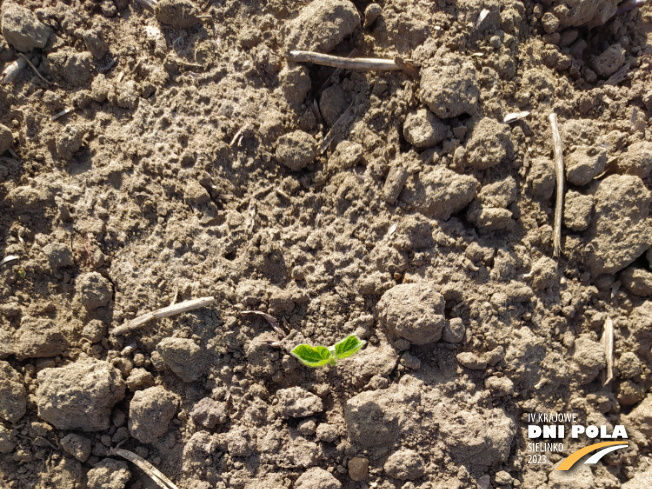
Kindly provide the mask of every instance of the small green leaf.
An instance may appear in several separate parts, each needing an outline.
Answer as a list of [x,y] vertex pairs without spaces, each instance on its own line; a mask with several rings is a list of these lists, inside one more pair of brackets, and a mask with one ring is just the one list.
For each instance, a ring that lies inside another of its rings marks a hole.
[[325,347],[319,346],[314,347],[306,344],[299,344],[290,353],[297,358],[303,364],[310,367],[319,367],[333,361],[332,353]]
[[352,355],[362,348],[367,341],[360,340],[356,335],[351,335],[339,342],[334,345],[334,355],[336,359],[340,359],[345,358]]

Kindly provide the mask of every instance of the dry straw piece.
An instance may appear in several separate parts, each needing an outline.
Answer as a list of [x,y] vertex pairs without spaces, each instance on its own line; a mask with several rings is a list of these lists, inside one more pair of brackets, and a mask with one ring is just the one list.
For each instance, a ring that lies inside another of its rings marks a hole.
[[115,336],[125,334],[136,329],[153,319],[169,317],[211,305],[215,302],[215,298],[211,296],[184,301],[180,303],[171,305],[145,314],[126,322],[122,325],[114,329],[111,334]]
[[[348,58],[324,54],[316,52],[295,50],[289,52],[288,59],[293,62],[307,62],[337,68],[367,71],[396,71],[405,69],[401,62],[397,63],[396,60],[372,58]],[[409,60],[400,60],[404,63]]]
[[563,147],[561,137],[559,131],[556,114],[554,112],[549,115],[552,131],[555,169],[556,175],[556,199],[554,223],[553,248],[553,257],[559,257],[561,250],[561,230],[563,210],[564,194],[564,176]]
[[164,489],[178,489],[178,487],[160,471],[146,460],[134,453],[130,451],[118,448],[114,448],[109,451],[109,455],[118,455],[128,460],[133,463],[142,470],[160,487]]
[[605,351],[606,361],[607,365],[606,370],[606,378],[603,384],[605,387],[613,378],[613,372],[614,356],[613,352],[614,342],[614,338],[613,321],[608,316],[605,321],[603,333],[601,339],[601,343]]

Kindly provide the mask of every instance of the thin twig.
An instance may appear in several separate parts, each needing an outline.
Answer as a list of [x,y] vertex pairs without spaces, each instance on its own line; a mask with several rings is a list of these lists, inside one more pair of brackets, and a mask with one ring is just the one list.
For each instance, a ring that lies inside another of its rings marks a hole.
[[164,489],[178,489],[178,487],[160,471],[146,460],[138,455],[130,451],[118,448],[112,448],[109,452],[110,455],[117,455],[122,457],[131,462],[138,467],[144,472],[160,487]]
[[561,249],[561,228],[563,211],[564,195],[564,174],[563,147],[561,138],[558,127],[556,114],[554,112],[549,115],[552,131],[555,169],[556,175],[556,201],[554,222],[553,253],[553,257],[559,257]]
[[288,59],[294,62],[307,62],[337,68],[370,71],[396,71],[404,69],[393,60],[389,59],[367,58],[349,58],[329,55],[316,52],[295,50],[289,52]]
[[42,81],[44,81],[46,84],[51,85],[52,83],[42,76],[35,66],[33,65],[25,55],[21,54],[20,55],[34,71]]
[[[338,76],[342,71],[342,68],[338,68],[332,72],[332,73],[326,80],[322,85],[317,92],[317,94],[321,94],[331,83],[337,75]],[[347,58],[353,58],[358,51],[356,47],[348,54]],[[315,101],[316,104],[316,98]]]
[[606,378],[603,384],[605,387],[613,378],[613,369],[614,357],[613,352],[614,342],[613,321],[608,316],[604,325],[604,330],[601,339],[601,343],[605,352],[607,366],[606,367]]
[[203,298],[194,299],[175,304],[150,312],[128,321],[116,328],[110,333],[116,336],[124,334],[134,330],[155,318],[165,318],[211,305],[215,302],[215,297],[201,297]]

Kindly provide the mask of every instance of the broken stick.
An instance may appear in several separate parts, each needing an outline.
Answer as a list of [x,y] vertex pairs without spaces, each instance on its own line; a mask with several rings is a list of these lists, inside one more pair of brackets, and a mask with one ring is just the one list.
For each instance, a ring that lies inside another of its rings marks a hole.
[[113,448],[109,450],[109,455],[118,455],[132,462],[144,472],[160,487],[164,489],[179,489],[174,483],[155,467],[143,458],[131,451],[118,448]]
[[605,378],[603,386],[606,386],[613,378],[613,372],[614,356],[613,352],[614,346],[614,340],[613,321],[608,316],[605,321],[603,333],[600,341],[604,349],[607,362]]
[[[365,58],[348,58],[324,54],[316,52],[295,50],[289,52],[288,59],[294,62],[307,62],[337,68],[367,71],[393,71],[404,70],[405,67],[391,59]],[[402,60],[403,63],[409,63],[409,60]]]
[[111,334],[116,336],[124,334],[134,330],[155,318],[165,318],[211,305],[215,302],[215,298],[211,296],[184,301],[178,304],[174,304],[145,314],[126,322],[122,325],[114,329]]
[[561,248],[561,229],[563,212],[564,192],[564,176],[563,147],[562,142],[558,127],[556,114],[554,112],[549,115],[552,131],[555,169],[556,175],[556,199],[554,223],[553,248],[553,257],[559,257]]

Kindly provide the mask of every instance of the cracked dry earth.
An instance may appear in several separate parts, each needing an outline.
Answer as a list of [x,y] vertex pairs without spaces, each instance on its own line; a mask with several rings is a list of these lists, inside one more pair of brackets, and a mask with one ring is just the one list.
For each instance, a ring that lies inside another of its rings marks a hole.
[[[140,489],[157,487],[147,474],[112,450],[129,450],[159,469],[181,489],[283,489],[642,488],[651,486],[652,378],[652,141],[651,6],[628,0],[460,1],[272,0],[5,0],[1,5],[0,168],[0,280],[0,486],[9,488]],[[563,452],[531,453],[527,413],[571,413],[584,426],[626,427],[629,447],[565,473],[554,470],[564,457],[596,440],[565,434]],[[345,56],[407,59],[419,71],[361,72],[286,61],[293,48]],[[353,332],[368,342],[364,350],[335,366],[311,371],[287,353],[297,343],[330,345]],[[557,113],[564,150],[565,180],[561,257],[553,258],[555,171],[549,114]],[[216,298],[212,305],[172,317],[153,320],[123,335],[112,331],[129,320],[172,303],[208,296]],[[282,337],[261,317],[240,312],[262,310],[278,320],[287,333]],[[613,323],[613,356],[600,342]],[[506,115],[529,112],[505,124]]]

